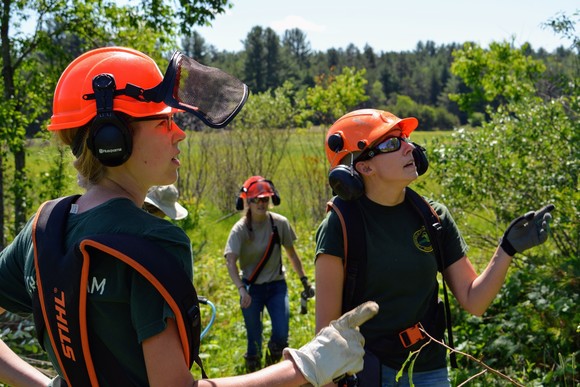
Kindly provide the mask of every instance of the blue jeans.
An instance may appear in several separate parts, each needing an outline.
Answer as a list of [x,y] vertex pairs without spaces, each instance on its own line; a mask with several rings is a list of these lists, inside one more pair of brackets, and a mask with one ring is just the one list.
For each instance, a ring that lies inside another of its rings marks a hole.
[[249,293],[252,298],[251,305],[247,308],[242,308],[242,310],[247,332],[247,356],[254,356],[256,355],[261,356],[262,344],[262,336],[263,328],[262,319],[264,307],[266,307],[271,320],[272,326],[270,342],[283,348],[287,346],[289,331],[289,303],[287,285],[285,279],[268,283],[260,284],[252,284],[249,289]]
[[[434,370],[422,372],[413,372],[412,379],[414,386],[419,387],[450,387],[450,383],[447,368],[442,368]],[[382,375],[382,387],[409,387],[410,385],[407,371],[405,371],[397,383],[395,380],[398,370],[393,369],[384,365],[381,366]]]

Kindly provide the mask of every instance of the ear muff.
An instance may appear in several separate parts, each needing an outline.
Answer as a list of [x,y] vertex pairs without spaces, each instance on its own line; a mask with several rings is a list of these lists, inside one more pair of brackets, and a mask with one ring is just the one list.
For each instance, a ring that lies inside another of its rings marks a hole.
[[89,134],[87,140],[87,145],[93,154],[103,165],[111,167],[121,165],[130,157],[132,150],[132,134],[127,125],[113,110],[113,100],[116,88],[115,80],[112,74],[99,74],[93,78],[93,86],[97,107],[97,114],[89,128]]
[[241,187],[239,194],[236,200],[236,210],[241,211],[244,207],[244,200],[242,197],[242,193],[247,193],[251,186],[259,182],[267,182],[270,186],[272,190],[273,194],[271,197],[272,202],[274,206],[278,206],[281,201],[280,197],[272,181],[264,179],[262,180],[258,180],[253,182],[247,187]]
[[[328,177],[329,184],[332,189],[333,193],[342,199],[348,201],[357,199],[364,194],[364,184],[363,180],[355,169],[351,161],[351,165],[338,164],[338,165],[330,170]],[[338,154],[344,147],[344,139],[340,133],[335,133],[327,139],[328,147],[334,152]]]
[[245,188],[246,187],[242,187],[239,192],[238,196],[236,200],[236,210],[239,211],[243,210],[244,206],[244,200],[241,195],[242,193],[246,191]]
[[272,181],[268,180],[264,180],[269,183],[272,190],[274,194],[273,195],[271,198],[272,202],[274,206],[278,206],[280,204],[281,200],[279,195]]
[[419,176],[423,175],[427,170],[429,164],[425,148],[413,142],[415,148],[412,153],[414,160],[417,172]]
[[356,200],[364,194],[364,184],[363,180],[352,165],[343,165],[341,164],[330,170],[328,178],[330,187],[337,196],[346,201]]

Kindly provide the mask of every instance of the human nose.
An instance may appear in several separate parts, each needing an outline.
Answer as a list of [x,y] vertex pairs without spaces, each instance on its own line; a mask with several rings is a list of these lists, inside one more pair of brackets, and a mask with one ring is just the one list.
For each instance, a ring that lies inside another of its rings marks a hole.
[[404,141],[402,144],[403,149],[403,153],[406,154],[410,153],[411,152],[415,149],[415,145],[414,144],[410,142]]
[[181,141],[185,139],[186,135],[185,131],[182,130],[176,123],[172,121],[172,131],[174,134],[174,139],[175,137],[177,141]]

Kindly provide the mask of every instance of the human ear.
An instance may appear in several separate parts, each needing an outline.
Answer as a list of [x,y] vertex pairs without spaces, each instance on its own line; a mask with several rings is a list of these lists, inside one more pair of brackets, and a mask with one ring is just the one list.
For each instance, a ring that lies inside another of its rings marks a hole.
[[364,175],[368,175],[371,174],[372,170],[373,170],[371,166],[365,161],[360,161],[356,163],[355,168],[357,172]]

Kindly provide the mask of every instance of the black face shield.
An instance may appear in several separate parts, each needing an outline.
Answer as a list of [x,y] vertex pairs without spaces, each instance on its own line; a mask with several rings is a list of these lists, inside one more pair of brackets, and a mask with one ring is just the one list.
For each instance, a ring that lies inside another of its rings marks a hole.
[[[113,90],[114,96],[121,95],[127,95],[145,103],[149,102],[164,103],[171,107],[191,113],[201,119],[204,123],[213,128],[221,128],[227,125],[241,109],[246,101],[249,91],[247,86],[243,82],[219,69],[202,65],[176,50],[170,61],[162,82],[158,85],[150,89],[144,89],[139,86],[128,83],[124,89]],[[84,95],[84,99],[100,99],[94,94]]]

